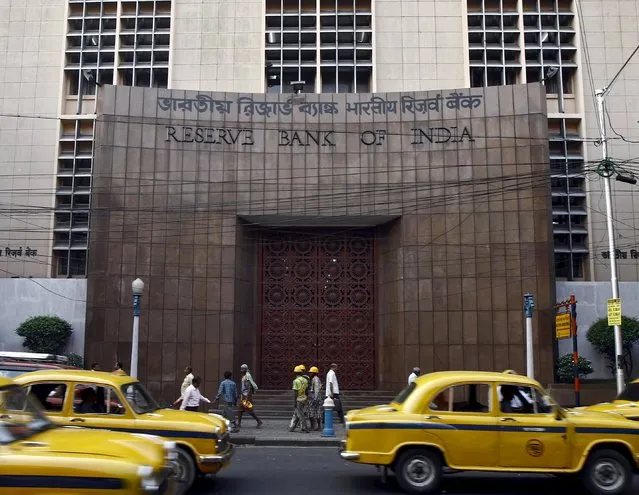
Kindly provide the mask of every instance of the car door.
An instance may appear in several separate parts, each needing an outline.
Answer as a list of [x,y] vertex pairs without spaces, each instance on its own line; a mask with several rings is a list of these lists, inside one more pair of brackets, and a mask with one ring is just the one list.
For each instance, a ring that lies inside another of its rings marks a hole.
[[429,398],[430,402],[424,406],[424,431],[438,436],[444,445],[446,458],[450,465],[459,468],[495,468],[498,464],[498,445],[499,435],[495,413],[492,403],[492,385],[488,383],[477,382],[473,383],[462,383],[439,391]]
[[124,431],[134,430],[134,419],[132,413],[128,408],[117,390],[109,385],[101,385],[90,383],[73,383],[73,402],[68,409],[67,424],[71,426],[77,426],[93,428],[100,428]]
[[568,423],[564,418],[555,416],[554,409],[544,393],[535,387],[525,386],[504,382],[498,389],[499,413],[498,417],[499,431],[499,465],[504,468],[537,469],[558,469],[567,468],[570,463],[570,444],[568,440]]

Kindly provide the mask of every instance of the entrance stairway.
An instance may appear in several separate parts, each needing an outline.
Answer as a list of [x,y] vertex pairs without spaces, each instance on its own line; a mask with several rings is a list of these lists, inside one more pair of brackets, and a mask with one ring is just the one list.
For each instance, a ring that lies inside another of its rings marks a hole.
[[[288,390],[260,390],[254,395],[255,409],[259,417],[271,419],[290,419],[293,411],[292,402],[293,404],[292,391]],[[340,396],[343,406],[344,412],[354,409],[358,409],[378,405],[388,404],[398,393],[387,391],[344,391]]]

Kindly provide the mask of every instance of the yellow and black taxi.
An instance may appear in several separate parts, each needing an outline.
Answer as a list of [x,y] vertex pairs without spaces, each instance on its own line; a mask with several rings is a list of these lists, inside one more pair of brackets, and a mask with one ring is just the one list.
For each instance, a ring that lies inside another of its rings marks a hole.
[[169,472],[174,444],[158,437],[144,436],[116,432],[90,430],[79,428],[61,428],[50,421],[43,413],[39,405],[20,387],[7,378],[0,376],[0,495],[46,495],[50,493],[79,494],[168,494],[172,490]]
[[424,375],[408,386],[390,404],[348,412],[346,419],[346,437],[340,448],[340,457],[349,461],[387,467],[394,471],[400,486],[409,493],[438,493],[444,469],[497,472],[522,472],[578,475],[593,495],[618,495],[631,493],[634,476],[639,470],[639,424],[616,414],[585,411],[567,411],[555,404],[535,380],[510,373],[448,371]]
[[167,409],[162,409],[139,381],[129,376],[93,371],[54,370],[30,372],[14,379],[42,403],[49,419],[60,425],[113,430],[124,432],[157,435],[176,443],[176,476],[180,492],[186,492],[198,474],[215,474],[229,463],[234,451],[230,439],[227,420],[218,415]]
[[574,410],[586,410],[596,412],[613,412],[635,421],[639,421],[639,379],[628,384],[625,390],[612,401],[598,404],[582,408],[577,408]]

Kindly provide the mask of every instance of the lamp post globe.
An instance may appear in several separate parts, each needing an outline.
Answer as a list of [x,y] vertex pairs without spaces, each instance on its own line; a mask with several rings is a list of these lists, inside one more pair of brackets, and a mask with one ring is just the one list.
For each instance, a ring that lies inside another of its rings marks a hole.
[[142,295],[144,288],[145,284],[139,277],[132,282],[132,289],[133,295]]

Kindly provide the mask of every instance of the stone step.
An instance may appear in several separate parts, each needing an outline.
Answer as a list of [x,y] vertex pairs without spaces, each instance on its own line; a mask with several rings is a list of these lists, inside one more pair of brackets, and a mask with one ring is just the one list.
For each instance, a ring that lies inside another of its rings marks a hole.
[[[271,419],[290,419],[292,412],[292,397],[291,390],[260,390],[254,396],[255,400],[256,410],[258,416]],[[381,405],[385,405],[391,402],[397,393],[390,391],[359,391],[345,391],[341,394],[342,404],[345,412],[352,410]],[[211,412],[221,412],[212,409]]]

